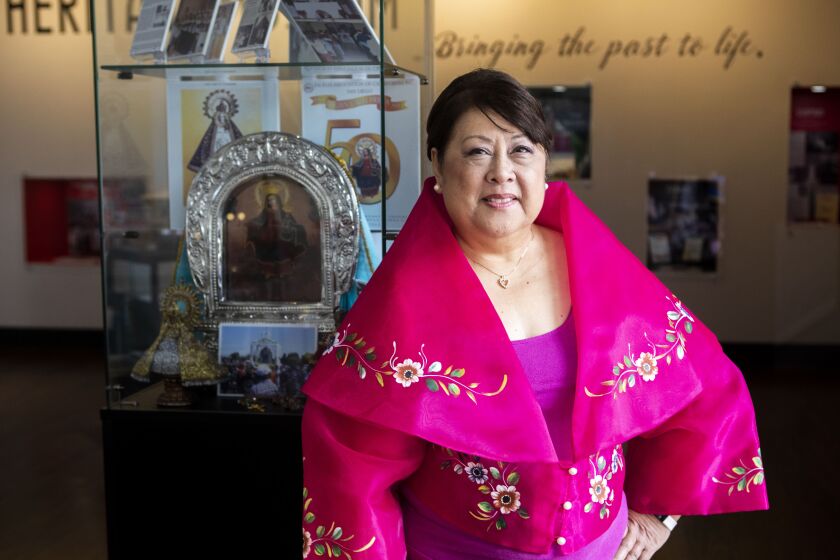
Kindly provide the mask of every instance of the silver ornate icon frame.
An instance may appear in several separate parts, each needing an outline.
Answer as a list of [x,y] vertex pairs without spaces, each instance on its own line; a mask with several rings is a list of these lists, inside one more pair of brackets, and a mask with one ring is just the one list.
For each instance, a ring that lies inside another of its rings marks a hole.
[[[277,322],[317,324],[319,332],[332,332],[335,328],[334,313],[342,294],[350,288],[359,249],[360,222],[358,201],[353,185],[339,161],[323,147],[296,136],[279,132],[261,132],[242,137],[216,152],[202,167],[192,182],[188,194],[186,214],[186,250],[194,282],[204,296],[208,328],[215,330],[220,322]],[[261,175],[277,176],[299,183],[315,201],[320,219],[322,288],[320,302],[238,302],[225,300],[224,210],[226,202],[240,184]]]

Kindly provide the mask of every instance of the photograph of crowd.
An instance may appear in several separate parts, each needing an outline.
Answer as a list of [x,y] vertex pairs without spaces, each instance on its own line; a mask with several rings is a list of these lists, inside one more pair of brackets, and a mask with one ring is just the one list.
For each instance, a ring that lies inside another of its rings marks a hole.
[[222,323],[219,328],[219,363],[228,377],[219,386],[218,395],[263,399],[275,399],[279,397],[301,398],[300,389],[314,366],[317,347],[317,328],[310,325],[246,324]]

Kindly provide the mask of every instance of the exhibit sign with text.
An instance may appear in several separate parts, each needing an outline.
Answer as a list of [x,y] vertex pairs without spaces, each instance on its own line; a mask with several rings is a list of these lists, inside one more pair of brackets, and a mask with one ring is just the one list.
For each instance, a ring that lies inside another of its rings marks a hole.
[[824,86],[792,87],[789,156],[788,223],[819,222],[834,224],[840,223],[840,143],[840,88],[829,88]]
[[[384,191],[387,217],[386,231],[400,230],[419,195],[421,179],[420,174],[420,132],[416,124],[420,119],[419,78],[406,74],[386,80],[384,102],[380,93],[380,80],[369,75],[379,72],[378,67],[342,67],[340,73],[354,77],[328,76],[311,72],[302,79],[302,137],[323,145],[344,161],[349,169],[365,216],[372,230],[382,232],[381,202]],[[385,137],[383,146],[381,115],[385,111]]]

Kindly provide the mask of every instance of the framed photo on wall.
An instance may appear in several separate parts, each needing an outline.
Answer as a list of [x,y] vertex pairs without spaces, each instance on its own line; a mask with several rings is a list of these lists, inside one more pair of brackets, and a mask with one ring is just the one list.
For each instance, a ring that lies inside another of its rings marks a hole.
[[840,87],[812,86],[808,87],[793,87],[791,94],[791,113],[789,152],[788,223],[819,222],[833,224],[840,224]]
[[546,121],[553,133],[553,144],[547,172],[549,181],[560,180],[590,179],[592,175],[591,132],[592,87],[588,85],[578,86],[565,86],[559,85],[548,87],[529,87],[528,89],[541,104]]
[[265,323],[221,323],[219,327],[218,362],[228,378],[218,385],[218,396],[242,397],[260,399],[301,398],[301,388],[314,366],[317,349],[317,329],[316,325]]
[[685,178],[670,179],[651,177],[648,182],[648,236],[647,267],[655,271],[686,271],[704,273],[715,273],[718,269],[718,259],[721,248],[721,228],[720,207],[723,201],[724,178],[716,177],[707,179]]

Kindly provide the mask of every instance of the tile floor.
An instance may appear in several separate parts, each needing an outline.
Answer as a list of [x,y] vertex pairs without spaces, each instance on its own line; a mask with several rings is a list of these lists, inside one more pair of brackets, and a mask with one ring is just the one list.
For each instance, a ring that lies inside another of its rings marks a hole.
[[[97,560],[106,558],[105,519],[101,443],[98,409],[104,404],[102,352],[94,337],[71,337],[63,342],[61,333],[50,333],[58,342],[0,343],[0,560]],[[811,364],[807,349],[793,358],[776,360],[735,358],[745,372],[756,405],[772,511],[684,519],[656,560],[833,558],[840,556],[832,536],[840,517],[840,484],[834,471],[840,462],[840,421],[840,359],[830,360],[831,352],[821,351],[822,365]],[[80,346],[74,342],[77,338],[86,342]]]

